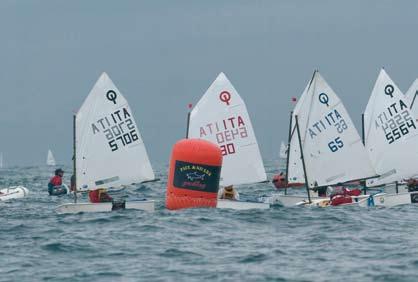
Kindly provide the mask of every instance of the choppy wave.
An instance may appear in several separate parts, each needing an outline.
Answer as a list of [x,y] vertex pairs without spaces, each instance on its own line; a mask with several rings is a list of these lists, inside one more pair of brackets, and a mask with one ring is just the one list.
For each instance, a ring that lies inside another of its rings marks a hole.
[[[241,211],[209,209],[194,209],[172,212],[164,209],[165,180],[167,168],[162,165],[157,172],[160,182],[143,184],[119,195],[133,199],[148,197],[158,201],[156,213],[136,211],[119,211],[108,213],[65,215],[58,215],[53,211],[57,205],[70,201],[70,197],[48,197],[46,190],[46,184],[51,172],[45,167],[15,168],[1,171],[0,187],[19,184],[27,186],[32,193],[26,198],[0,204],[1,211],[0,232],[0,281],[200,281],[204,280],[215,281],[418,281],[418,206],[411,205],[390,209],[326,208],[290,208],[278,207],[268,210]],[[242,186],[241,193],[250,197],[274,192],[270,184]],[[274,172],[274,166],[270,165],[267,171]]]

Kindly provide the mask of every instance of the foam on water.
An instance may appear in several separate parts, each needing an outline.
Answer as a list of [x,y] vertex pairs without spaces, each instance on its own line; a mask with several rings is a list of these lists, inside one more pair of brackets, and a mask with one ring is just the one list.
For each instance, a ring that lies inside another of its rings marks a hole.
[[[268,210],[241,211],[210,209],[192,209],[173,212],[163,209],[167,167],[158,168],[157,175],[163,181],[141,185],[130,191],[118,192],[118,196],[133,199],[146,197],[158,200],[156,213],[136,211],[119,211],[108,213],[58,215],[53,211],[57,205],[70,201],[69,197],[48,197],[46,185],[51,172],[45,167],[7,169],[0,172],[0,186],[21,184],[29,188],[31,193],[27,198],[1,203],[0,238],[0,281],[38,281],[42,280],[65,281],[199,281],[203,280],[248,281],[418,281],[418,206],[412,205],[388,209],[362,209],[354,207],[336,208],[290,208],[278,207]],[[271,184],[259,184],[243,187],[240,194],[266,194],[274,191]],[[274,171],[274,166],[269,166],[270,173]]]

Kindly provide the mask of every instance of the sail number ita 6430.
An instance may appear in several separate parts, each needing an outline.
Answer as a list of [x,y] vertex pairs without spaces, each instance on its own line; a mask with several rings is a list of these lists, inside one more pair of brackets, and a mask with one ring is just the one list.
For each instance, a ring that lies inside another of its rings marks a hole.
[[210,122],[204,125],[205,126],[200,126],[199,133],[200,138],[203,138],[211,136],[214,140],[215,139],[221,150],[223,156],[234,154],[236,153],[236,148],[235,143],[243,139],[248,138],[248,133],[246,125],[243,117],[239,115],[237,116],[233,116],[224,119],[220,121]]

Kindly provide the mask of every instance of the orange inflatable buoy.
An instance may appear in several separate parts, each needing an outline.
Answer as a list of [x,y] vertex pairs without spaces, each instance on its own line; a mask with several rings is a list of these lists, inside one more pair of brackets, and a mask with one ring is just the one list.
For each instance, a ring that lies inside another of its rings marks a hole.
[[220,148],[216,145],[208,141],[200,139],[182,139],[174,145],[172,151],[167,185],[166,200],[166,205],[167,209],[174,210],[186,208],[201,207],[216,207],[219,184],[222,162],[222,154]]

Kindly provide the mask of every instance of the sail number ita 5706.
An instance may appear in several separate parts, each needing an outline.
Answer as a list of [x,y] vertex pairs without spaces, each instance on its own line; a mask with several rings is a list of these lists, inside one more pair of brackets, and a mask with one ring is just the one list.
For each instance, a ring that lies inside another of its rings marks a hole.
[[93,134],[102,133],[105,137],[112,151],[117,151],[121,147],[129,145],[139,140],[139,136],[137,132],[135,123],[131,117],[128,109],[124,108],[116,111],[105,117],[100,119],[94,123],[92,125]]

